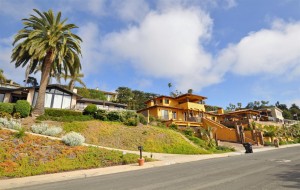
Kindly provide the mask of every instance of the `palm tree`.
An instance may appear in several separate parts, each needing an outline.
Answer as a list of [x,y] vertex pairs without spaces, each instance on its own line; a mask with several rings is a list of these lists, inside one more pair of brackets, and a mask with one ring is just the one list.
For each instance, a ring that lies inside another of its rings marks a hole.
[[[56,70],[59,74],[63,70],[67,75],[70,67],[81,69],[81,65],[79,57],[81,54],[80,42],[82,42],[81,38],[71,32],[71,29],[78,28],[75,24],[66,24],[67,19],[61,20],[61,11],[56,15],[54,15],[52,10],[42,13],[35,9],[34,10],[38,15],[32,15],[27,19],[23,19],[24,28],[19,31],[15,37],[13,44],[14,46],[18,41],[18,44],[14,47],[13,52],[11,57],[16,67],[29,65],[30,68],[29,73],[33,73],[38,66],[42,66],[41,73],[42,71],[40,85],[36,106],[33,112],[34,115],[40,115],[44,113],[44,109],[45,93],[51,71]],[[72,76],[75,73],[69,72]]]
[[0,83],[5,83],[6,81],[6,77],[4,76],[4,72],[1,68],[0,70]]
[[68,86],[68,87],[72,92],[73,90],[76,82],[80,83],[85,89],[86,87],[86,86],[84,82],[83,82],[81,78],[85,77],[84,76],[84,74],[77,72],[79,73],[75,73],[72,75],[68,75],[62,74],[62,77],[66,79],[69,79],[70,80]]

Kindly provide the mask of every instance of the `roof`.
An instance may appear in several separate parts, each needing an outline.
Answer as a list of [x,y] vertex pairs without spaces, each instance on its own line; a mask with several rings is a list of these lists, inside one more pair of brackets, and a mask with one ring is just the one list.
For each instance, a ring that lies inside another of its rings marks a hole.
[[125,104],[111,102],[102,100],[91,99],[85,98],[80,98],[82,99],[78,99],[77,102],[88,103],[98,104],[99,106],[99,104],[102,105],[106,104],[107,105],[112,105],[120,107],[124,107],[124,108],[128,106]]
[[[76,93],[75,93],[72,91],[65,88],[61,85],[57,84],[51,84],[47,86],[47,89],[52,88],[57,88],[63,91],[76,96],[80,98],[82,98],[82,96],[81,96]],[[27,91],[29,89],[34,89],[32,88],[39,89],[39,86],[34,87],[32,86],[30,87],[24,87],[14,88],[10,88],[0,87],[0,90],[12,92],[17,91]]]
[[257,114],[257,116],[260,112],[256,110],[248,109],[241,109],[243,110],[234,111],[223,114],[224,115],[232,115],[244,113],[249,113],[249,112],[253,114]]
[[259,111],[271,111],[271,109],[274,109],[272,108],[279,110],[277,111],[284,112],[282,110],[275,106],[271,106],[273,107],[268,107],[259,109]]
[[192,101],[190,102],[197,101],[203,100],[208,98],[206,97],[197,95],[188,93],[175,97],[167,96],[164,95],[153,98],[146,101],[145,103],[147,103],[152,100],[163,98],[167,98],[176,100],[178,101],[188,98]]

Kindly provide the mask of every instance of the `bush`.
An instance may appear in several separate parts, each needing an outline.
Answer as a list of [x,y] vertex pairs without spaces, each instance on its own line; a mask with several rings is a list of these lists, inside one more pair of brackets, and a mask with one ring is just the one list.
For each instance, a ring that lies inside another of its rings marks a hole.
[[178,125],[174,124],[170,124],[169,127],[170,129],[174,130],[178,130]]
[[23,129],[22,128],[21,123],[17,122],[19,121],[13,120],[9,120],[5,118],[0,118],[0,125],[6,128],[17,130]]
[[137,118],[130,118],[125,121],[124,122],[125,125],[130,126],[137,126],[138,123]]
[[14,113],[13,116],[14,119],[20,119],[21,118],[21,114],[17,112],[18,113]]
[[10,114],[6,112],[0,112],[0,118],[4,118],[11,119],[12,118],[11,114]]
[[42,124],[34,125],[31,126],[31,130],[32,132],[37,134],[41,134],[47,130],[48,129],[48,125],[43,123]]
[[107,121],[108,120],[107,117],[107,111],[105,110],[98,109],[100,110],[97,110],[95,115],[94,116],[95,119],[98,119],[103,121]]
[[112,112],[108,112],[107,117],[109,121],[121,121],[120,113],[116,111],[110,111]]
[[153,116],[149,116],[149,121],[152,122],[156,121],[156,118]]
[[71,132],[67,134],[62,137],[63,144],[64,142],[66,145],[73,146],[78,146],[82,144],[85,140],[85,138],[80,134],[75,132]]
[[43,115],[55,117],[70,116],[82,116],[82,112],[74,111],[75,110],[59,109],[58,109],[49,108],[45,109],[45,114]]
[[24,100],[18,100],[15,105],[15,112],[20,113],[20,115],[22,118],[27,117],[28,117],[30,113],[31,107],[28,101]]
[[44,123],[36,125],[31,126],[31,131],[34,133],[46,135],[51,136],[55,136],[62,132],[62,128],[58,127],[51,127],[46,124],[42,124]]
[[61,127],[51,127],[47,129],[47,130],[42,133],[43,135],[52,136],[56,136],[62,132],[63,131]]
[[25,130],[26,129],[23,128],[19,129],[17,133],[16,132],[14,136],[17,138],[21,138],[25,136],[26,134],[25,135]]
[[14,109],[14,104],[12,103],[6,103],[0,102],[0,112],[5,112],[11,114],[13,113]]
[[120,115],[120,120],[123,122],[129,119],[130,118],[136,118],[137,116],[136,112],[132,111],[124,111],[118,114]]
[[143,124],[143,125],[147,125],[147,120],[145,116],[141,114],[138,114],[139,122]]
[[194,132],[194,130],[189,127],[185,129],[184,128],[183,133],[187,136],[193,136]]
[[86,115],[94,115],[95,114],[97,110],[97,106],[94,104],[90,104],[84,109],[83,114]]

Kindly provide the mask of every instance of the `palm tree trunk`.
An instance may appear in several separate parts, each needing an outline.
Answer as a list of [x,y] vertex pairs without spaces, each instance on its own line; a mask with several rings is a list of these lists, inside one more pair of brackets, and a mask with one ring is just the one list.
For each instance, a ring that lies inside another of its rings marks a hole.
[[73,91],[75,85],[75,81],[71,79],[69,87],[70,92],[71,91]]
[[42,73],[41,77],[39,90],[38,93],[37,102],[32,114],[36,116],[42,115],[44,114],[44,110],[45,96],[47,85],[48,85],[51,68],[54,58],[54,54],[50,51],[49,51],[46,56],[44,63],[44,68],[42,69]]

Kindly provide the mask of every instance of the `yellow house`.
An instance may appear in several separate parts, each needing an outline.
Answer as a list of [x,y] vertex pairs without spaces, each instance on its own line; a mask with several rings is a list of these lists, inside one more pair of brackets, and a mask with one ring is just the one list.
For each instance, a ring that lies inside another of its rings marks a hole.
[[204,115],[205,109],[204,100],[208,98],[202,96],[191,94],[184,94],[177,97],[164,96],[160,96],[152,99],[146,102],[147,106],[146,108],[138,111],[144,115],[149,118],[149,116],[153,116],[164,121],[166,121],[167,125],[171,123],[175,123],[180,127],[184,127],[189,126],[194,127],[198,127],[202,126],[201,119]]
[[[150,116],[155,117],[165,122],[167,126],[171,124],[177,124],[179,129],[183,129],[187,127],[191,127],[197,134],[201,128],[207,129],[211,128],[214,137],[219,140],[235,142],[249,142],[257,144],[258,142],[257,138],[254,134],[246,132],[240,130],[240,126],[243,128],[248,126],[249,121],[253,119],[253,116],[257,116],[259,112],[251,110],[244,110],[227,113],[224,113],[223,109],[219,107],[214,111],[206,111],[206,107],[204,100],[207,99],[206,97],[187,93],[189,94],[184,94],[177,97],[161,96],[151,99],[146,102],[147,106],[146,108],[138,111],[138,113],[142,113],[144,116],[148,117],[148,122]],[[228,126],[232,122],[233,128],[229,128]]]

